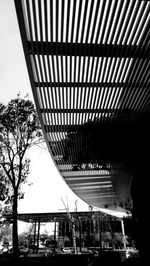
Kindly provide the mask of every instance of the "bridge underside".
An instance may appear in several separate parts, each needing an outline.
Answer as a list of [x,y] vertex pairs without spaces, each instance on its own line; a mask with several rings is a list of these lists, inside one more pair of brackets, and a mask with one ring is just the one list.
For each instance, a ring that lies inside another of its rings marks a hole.
[[[35,1],[20,1],[16,0],[15,3],[23,46],[32,89],[38,113],[47,145],[59,171],[72,190],[80,197],[90,205],[109,209],[122,210],[129,209],[131,204],[130,189],[131,181],[135,171],[140,165],[144,166],[147,161],[146,151],[149,147],[149,133],[150,89],[150,62],[149,58],[150,44],[150,1],[108,0],[101,0],[71,1],[67,0]],[[143,183],[146,177],[142,176]]]

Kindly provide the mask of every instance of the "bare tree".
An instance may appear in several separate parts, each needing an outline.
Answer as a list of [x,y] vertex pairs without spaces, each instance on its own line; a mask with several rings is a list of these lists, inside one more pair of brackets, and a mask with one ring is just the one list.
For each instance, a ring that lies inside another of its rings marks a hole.
[[71,214],[69,210],[68,198],[67,201],[67,206],[65,203],[63,199],[61,199],[63,203],[68,216],[69,221],[71,222],[72,228],[72,232],[73,246],[73,251],[76,255],[77,250],[76,249],[76,237],[75,222],[76,222],[75,219]]

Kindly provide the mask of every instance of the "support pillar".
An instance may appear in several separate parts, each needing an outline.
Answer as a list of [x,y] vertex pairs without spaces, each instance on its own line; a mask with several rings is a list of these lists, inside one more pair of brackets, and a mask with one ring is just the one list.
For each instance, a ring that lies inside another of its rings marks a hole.
[[80,253],[82,250],[82,222],[80,218],[79,219],[79,232],[80,246]]
[[33,246],[34,244],[33,249],[33,254],[35,252],[35,248],[36,238],[36,227],[37,223],[35,219],[34,230],[34,239]]
[[39,243],[40,231],[40,218],[38,222],[38,226],[37,239],[37,254],[38,252],[39,247]]
[[56,220],[54,218],[54,255],[56,252]]
[[72,226],[72,230],[73,244],[73,251],[75,255],[76,253],[76,235],[75,228],[75,224],[73,221]]
[[99,231],[99,247],[102,248],[101,234],[101,221],[99,219],[98,233]]
[[126,252],[126,243],[125,232],[123,219],[121,219],[121,226],[122,230],[123,240],[124,249]]

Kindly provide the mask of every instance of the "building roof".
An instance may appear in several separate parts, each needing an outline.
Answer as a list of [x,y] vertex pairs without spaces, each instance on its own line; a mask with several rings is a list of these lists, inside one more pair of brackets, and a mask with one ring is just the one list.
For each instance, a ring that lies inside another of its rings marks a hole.
[[[19,213],[18,216],[18,220],[21,221],[29,223],[32,222],[38,222],[40,221],[41,223],[59,221],[69,221],[69,215],[75,219],[76,220],[90,220],[94,217],[98,219],[105,220],[109,219],[112,220],[119,220],[122,218],[120,217],[113,216],[99,211],[93,212],[95,211],[86,211],[84,212],[69,212],[69,214],[66,212],[60,212],[42,213]],[[12,218],[12,215],[7,214],[6,216],[8,220]]]

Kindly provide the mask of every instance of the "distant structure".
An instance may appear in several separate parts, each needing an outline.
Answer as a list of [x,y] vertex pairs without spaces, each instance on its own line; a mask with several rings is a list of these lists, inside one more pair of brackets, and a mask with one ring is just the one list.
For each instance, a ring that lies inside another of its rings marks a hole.
[[[60,249],[67,245],[68,246],[73,247],[73,252],[75,253],[85,247],[97,246],[97,247],[102,249],[106,248],[110,248],[114,249],[115,247],[113,240],[115,231],[122,234],[122,248],[126,248],[124,240],[125,235],[124,222],[126,228],[126,221],[127,223],[127,231],[129,230],[130,224],[130,219],[123,219],[108,215],[101,212],[95,212],[70,212],[68,216],[68,212],[46,213],[34,213],[18,214],[18,220],[33,224],[34,226],[33,244],[37,246],[36,250],[33,252],[38,252],[39,243],[40,237],[40,228],[41,224],[50,222],[54,224],[54,228],[53,239],[55,244],[54,248],[56,249],[56,247]],[[11,221],[11,215],[7,215],[6,218]]]

